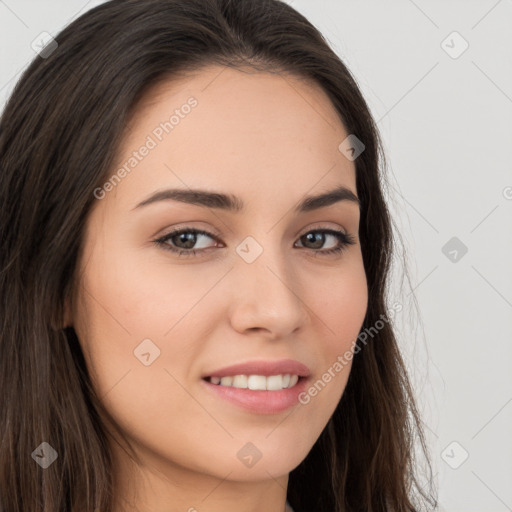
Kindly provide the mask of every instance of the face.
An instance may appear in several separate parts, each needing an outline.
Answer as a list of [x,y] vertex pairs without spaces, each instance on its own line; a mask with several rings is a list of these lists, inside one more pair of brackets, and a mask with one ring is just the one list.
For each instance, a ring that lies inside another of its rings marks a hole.
[[[304,199],[345,187],[356,196],[355,164],[337,149],[348,135],[328,98],[318,86],[287,75],[244,71],[212,66],[189,76],[158,85],[145,95],[128,127],[109,181],[96,194],[97,200],[87,222],[81,261],[81,280],[70,318],[80,341],[93,385],[113,420],[141,456],[167,475],[209,475],[218,479],[257,481],[286,475],[306,457],[338,404],[350,373],[350,357],[339,371],[338,358],[352,349],[367,309],[367,286],[358,236],[360,211],[356,201],[341,197],[304,207]],[[237,375],[261,375],[253,378],[238,377],[235,384],[251,388],[292,386],[282,390],[243,389],[214,384],[204,377],[228,377],[226,367],[246,363],[257,365],[236,370]],[[196,190],[218,194],[208,198],[199,194],[171,198],[170,189],[189,192]],[[235,198],[231,209],[221,195]],[[274,374],[293,375],[288,377],[264,378]],[[293,374],[301,375],[295,385]]]

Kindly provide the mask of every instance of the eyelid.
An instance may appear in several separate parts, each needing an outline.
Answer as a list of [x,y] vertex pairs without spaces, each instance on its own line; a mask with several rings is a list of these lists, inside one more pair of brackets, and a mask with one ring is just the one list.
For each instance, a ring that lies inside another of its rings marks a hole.
[[347,229],[339,224],[335,226],[330,226],[320,221],[318,225],[309,226],[297,232],[296,237],[302,237],[303,235],[312,231],[322,230],[328,231],[330,230],[339,232],[340,231],[348,236],[351,233]]
[[[334,228],[323,225],[305,228],[302,234],[293,237],[302,244],[301,238],[307,234],[320,232],[325,233],[337,239],[337,246],[329,249],[313,249],[302,246],[307,253],[311,254],[315,257],[323,257],[327,258],[335,256],[341,256],[350,246],[358,244],[358,237],[353,235],[348,231],[343,228],[338,227]],[[175,227],[160,238],[152,241],[157,245],[170,252],[176,254],[178,258],[199,257],[210,252],[217,247],[206,247],[195,249],[182,249],[174,247],[167,242],[170,238],[181,233],[193,232],[197,235],[202,235],[210,238],[218,243],[220,242],[225,248],[224,244],[216,234],[197,228],[189,224],[189,225]]]
[[219,241],[222,235],[217,229],[211,226],[205,227],[198,226],[194,225],[192,220],[192,222],[180,224],[167,229],[161,235],[153,236],[153,241],[167,237],[172,234],[184,231],[193,231],[215,238]]
[[[157,236],[153,241],[157,241],[167,237],[172,234],[178,233],[182,231],[194,231],[200,234],[214,238],[218,243],[222,237],[222,235],[216,228],[212,227],[205,228],[197,227],[189,222],[182,225],[177,225],[166,231],[162,234]],[[334,227],[325,225],[320,222],[320,225],[314,226],[313,227],[309,226],[298,231],[294,236],[295,238],[299,238],[310,232],[320,230],[326,230],[341,231],[347,236],[354,236],[349,230],[345,229],[345,227],[338,225]],[[357,236],[357,231],[355,236]]]

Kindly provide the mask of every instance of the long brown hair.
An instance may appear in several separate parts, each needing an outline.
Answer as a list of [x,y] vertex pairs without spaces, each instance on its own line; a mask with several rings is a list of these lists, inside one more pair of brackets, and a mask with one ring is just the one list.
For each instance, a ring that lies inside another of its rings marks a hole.
[[[428,462],[428,453],[417,408],[391,323],[380,321],[388,312],[385,298],[393,245],[392,223],[382,192],[383,154],[376,126],[353,77],[316,28],[291,7],[279,0],[111,0],[89,11],[65,28],[24,72],[5,107],[0,123],[0,325],[0,512],[73,512],[110,511],[113,503],[112,463],[101,403],[91,385],[74,329],[62,329],[65,300],[73,297],[79,279],[77,266],[86,219],[95,199],[93,191],[111,176],[115,153],[127,123],[141,97],[154,83],[212,63],[234,67],[250,66],[261,71],[284,72],[315,81],[327,93],[347,131],[365,143],[364,152],[355,160],[357,192],[361,202],[359,235],[370,297],[363,330],[385,323],[364,345],[358,342],[348,383],[339,405],[305,460],[289,474],[288,500],[296,512],[412,511],[435,503],[432,493],[424,490],[418,480],[413,445],[417,440]],[[43,471],[34,460],[57,453],[57,460]]]

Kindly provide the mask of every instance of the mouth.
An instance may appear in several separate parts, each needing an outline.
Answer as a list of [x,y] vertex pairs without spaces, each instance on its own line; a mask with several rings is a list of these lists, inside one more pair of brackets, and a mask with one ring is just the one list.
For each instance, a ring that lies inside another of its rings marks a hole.
[[238,375],[221,377],[217,376],[209,376],[202,379],[213,385],[241,389],[247,389],[255,391],[278,391],[293,388],[300,381],[307,378],[294,374],[279,374],[266,376],[262,375],[249,375],[242,374]]
[[223,402],[252,414],[265,415],[278,414],[300,404],[299,398],[305,391],[310,380],[310,376],[299,376],[295,374],[261,375],[245,375],[241,374],[232,376],[208,376],[201,379],[207,392],[215,399],[219,398]]

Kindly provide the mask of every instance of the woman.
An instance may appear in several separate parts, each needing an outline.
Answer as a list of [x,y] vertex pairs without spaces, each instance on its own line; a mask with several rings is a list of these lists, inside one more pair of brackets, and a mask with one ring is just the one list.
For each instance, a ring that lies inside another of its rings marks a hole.
[[353,78],[317,30],[295,10],[278,0],[113,0],[89,11],[57,35],[26,70],[5,107],[0,126],[1,321],[1,511],[33,511],[246,511],[413,511],[436,502],[418,483],[412,457],[415,435],[426,452],[421,424],[390,320],[401,304],[386,305],[385,297],[392,246],[391,222],[380,186],[380,144],[374,122]]

